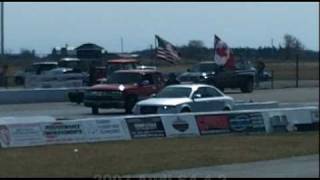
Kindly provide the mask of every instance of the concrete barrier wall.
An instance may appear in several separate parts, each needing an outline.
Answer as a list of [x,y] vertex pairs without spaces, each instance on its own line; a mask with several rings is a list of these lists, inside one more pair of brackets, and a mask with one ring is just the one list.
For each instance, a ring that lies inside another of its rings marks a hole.
[[276,101],[268,101],[264,102],[235,102],[233,110],[245,110],[262,109],[273,108],[277,108],[279,107],[279,103]]
[[22,89],[4,90],[0,90],[0,104],[12,104],[27,103],[48,102],[61,102],[68,101],[67,93],[70,92],[74,91],[80,88],[54,88],[50,89]]
[[0,119],[0,144],[2,148],[30,146],[73,143],[82,143],[117,140],[125,140],[146,138],[198,136],[211,134],[232,133],[266,132],[264,133],[297,131],[296,125],[306,125],[311,126],[314,124],[319,124],[319,116],[313,114],[318,111],[318,107],[305,107],[303,108],[288,108],[252,110],[231,111],[194,113],[170,114],[162,114],[139,116],[102,117],[73,120],[53,121],[50,118],[44,117],[45,121],[33,120],[30,117],[28,121],[17,121],[7,122],[11,119]]

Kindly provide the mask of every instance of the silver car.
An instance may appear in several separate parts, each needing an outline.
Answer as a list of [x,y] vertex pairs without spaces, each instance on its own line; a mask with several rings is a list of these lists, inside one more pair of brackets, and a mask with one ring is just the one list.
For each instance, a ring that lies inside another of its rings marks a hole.
[[192,112],[220,111],[223,110],[232,110],[234,102],[233,98],[225,95],[215,87],[209,85],[199,84],[183,84],[179,85],[174,85],[168,86],[160,91],[158,94],[148,99],[139,102],[134,106],[133,111],[134,114],[146,114],[169,113]]

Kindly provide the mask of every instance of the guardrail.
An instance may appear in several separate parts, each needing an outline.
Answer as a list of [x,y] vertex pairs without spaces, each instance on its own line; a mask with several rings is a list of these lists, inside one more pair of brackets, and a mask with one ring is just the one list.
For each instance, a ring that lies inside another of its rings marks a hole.
[[68,101],[67,93],[70,92],[81,89],[82,88],[39,88],[37,89],[12,89],[0,90],[0,104],[16,104],[27,103],[46,102],[61,102]]
[[102,141],[125,140],[145,138],[164,137],[198,136],[211,134],[230,133],[236,133],[265,132],[265,133],[307,130],[319,128],[319,113],[317,107],[301,107],[299,108],[278,108],[270,109],[248,110],[195,113],[169,114],[161,114],[138,116],[104,117],[72,120],[53,121],[49,118],[43,121],[29,119],[28,121],[12,121],[0,119],[0,144],[2,148],[32,146],[56,144],[97,142]]

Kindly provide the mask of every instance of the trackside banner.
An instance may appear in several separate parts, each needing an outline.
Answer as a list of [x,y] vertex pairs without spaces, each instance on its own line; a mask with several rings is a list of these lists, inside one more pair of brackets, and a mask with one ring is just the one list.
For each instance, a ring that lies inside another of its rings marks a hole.
[[4,148],[11,147],[30,146],[41,145],[46,144],[46,141],[42,133],[41,127],[41,123],[30,123],[28,124],[18,124],[0,125],[0,147]]
[[265,133],[295,131],[304,130],[308,130],[319,125],[319,115],[318,108],[314,107],[306,107],[304,108],[292,108],[266,109],[259,111],[240,111],[197,113],[145,116],[133,116],[94,118],[56,121],[49,117],[36,117],[16,118],[10,117],[0,118],[0,147],[3,148],[46,145],[55,144],[82,143],[117,140],[125,140],[145,138],[156,138],[171,137],[194,136],[223,133],[254,132],[267,132]]
[[167,116],[161,117],[162,121],[164,125],[165,130],[167,137],[187,136],[198,136],[200,135],[198,130],[194,115],[179,115],[175,116]]
[[125,140],[130,139],[130,136],[128,130],[127,125],[124,119],[102,119],[94,120],[96,119],[92,119],[86,121],[82,123],[86,136],[86,140],[89,142],[105,141],[114,140]]
[[127,118],[126,121],[130,132],[131,138],[141,138],[160,137],[166,137],[165,131],[160,117],[142,117],[138,118]]

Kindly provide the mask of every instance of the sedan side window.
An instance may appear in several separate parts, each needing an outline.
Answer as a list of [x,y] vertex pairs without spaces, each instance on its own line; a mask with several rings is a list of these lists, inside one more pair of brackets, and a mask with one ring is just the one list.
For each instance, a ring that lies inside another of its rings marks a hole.
[[205,97],[220,97],[223,95],[221,94],[216,90],[214,88],[206,87],[205,90]]
[[193,97],[194,98],[204,98],[205,96],[205,89],[203,88],[199,88],[198,90],[194,92]]

